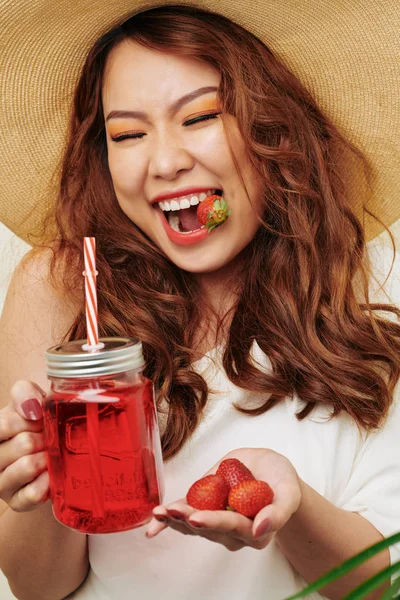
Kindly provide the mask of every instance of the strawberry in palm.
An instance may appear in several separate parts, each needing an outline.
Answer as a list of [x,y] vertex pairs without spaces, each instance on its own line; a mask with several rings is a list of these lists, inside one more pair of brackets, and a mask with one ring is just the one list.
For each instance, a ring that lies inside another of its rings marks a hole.
[[207,197],[204,201],[199,204],[197,211],[197,217],[200,223],[206,227],[209,233],[215,228],[223,224],[231,213],[226,201],[220,196],[214,194]]
[[242,462],[235,458],[230,458],[222,461],[217,469],[216,474],[221,476],[226,482],[229,486],[230,490],[235,487],[244,481],[255,480],[255,478],[250,471]]
[[250,518],[254,518],[259,511],[266,506],[272,503],[274,496],[274,494],[268,483],[260,480],[246,480],[248,481],[243,481],[238,485],[230,490],[228,501],[230,509]]
[[199,510],[225,510],[227,504],[229,492],[229,486],[223,478],[215,473],[204,477],[194,483],[190,488],[187,494],[187,501],[190,506]]

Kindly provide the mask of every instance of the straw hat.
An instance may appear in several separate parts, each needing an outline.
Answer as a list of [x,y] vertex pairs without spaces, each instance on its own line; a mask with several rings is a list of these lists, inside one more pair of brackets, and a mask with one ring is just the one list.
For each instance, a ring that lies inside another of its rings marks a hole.
[[[373,196],[367,206],[389,226],[400,217],[400,106],[399,93],[400,71],[400,13],[398,0],[228,0],[165,1],[115,0],[0,0],[0,106],[1,114],[0,141],[0,220],[18,235],[28,241],[56,194],[57,174],[64,143],[73,90],[88,50],[100,35],[135,12],[163,4],[191,4],[220,13],[235,21],[263,40],[286,64],[312,93],[323,110],[334,120],[340,131],[364,153],[372,164]],[[352,173],[352,196],[357,214],[364,199],[358,173]],[[368,217],[365,223],[368,239],[380,233],[381,227]]]

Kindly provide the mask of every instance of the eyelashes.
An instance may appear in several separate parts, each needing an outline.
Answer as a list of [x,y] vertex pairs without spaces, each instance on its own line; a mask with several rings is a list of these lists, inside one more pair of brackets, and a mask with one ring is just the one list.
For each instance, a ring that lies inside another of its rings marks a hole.
[[[185,127],[201,122],[207,121],[212,119],[216,119],[222,112],[216,112],[214,113],[210,113],[198,116],[190,119],[184,122],[183,125]],[[126,134],[122,134],[115,137],[111,136],[112,141],[117,142],[122,141],[126,139],[141,139],[147,134],[143,133],[128,133]]]
[[219,112],[217,113],[211,113],[192,118],[185,122],[182,124],[186,127],[192,124],[199,122],[217,118],[221,113]]

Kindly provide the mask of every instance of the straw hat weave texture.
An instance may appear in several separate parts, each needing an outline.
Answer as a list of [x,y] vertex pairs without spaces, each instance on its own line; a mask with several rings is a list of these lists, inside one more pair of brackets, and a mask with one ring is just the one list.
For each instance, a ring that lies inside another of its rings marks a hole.
[[[340,131],[366,155],[372,166],[373,196],[367,206],[389,226],[400,217],[400,8],[398,0],[265,0],[199,0],[195,2],[182,2],[218,12],[237,22],[263,40],[286,64],[312,93],[324,111],[334,120]],[[143,2],[132,0],[0,0],[0,107],[2,118],[0,133],[0,220],[27,241],[40,223],[47,207],[51,207],[57,190],[57,178],[74,88],[87,52],[100,35],[135,12],[171,2]],[[351,196],[358,214],[364,198],[361,174],[351,169]],[[365,223],[368,239],[380,233],[381,227],[369,218]]]

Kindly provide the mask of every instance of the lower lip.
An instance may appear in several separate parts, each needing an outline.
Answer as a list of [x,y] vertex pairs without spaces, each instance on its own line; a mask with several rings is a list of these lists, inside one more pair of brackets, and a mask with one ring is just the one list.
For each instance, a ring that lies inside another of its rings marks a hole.
[[160,215],[161,220],[165,231],[169,239],[175,244],[181,246],[193,245],[198,243],[204,240],[209,236],[209,232],[205,227],[201,229],[197,230],[192,233],[181,233],[174,230],[170,225],[162,210],[157,206],[156,210]]

